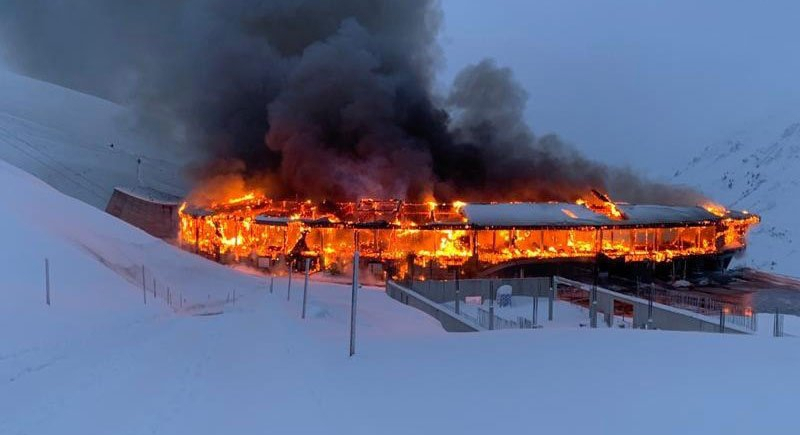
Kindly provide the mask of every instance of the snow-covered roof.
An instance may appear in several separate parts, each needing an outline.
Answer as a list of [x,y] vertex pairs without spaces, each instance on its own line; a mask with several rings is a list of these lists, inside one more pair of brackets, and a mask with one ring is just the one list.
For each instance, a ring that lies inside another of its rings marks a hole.
[[565,227],[598,226],[681,225],[697,222],[715,221],[720,219],[701,207],[618,204],[618,209],[624,213],[626,219],[614,220],[601,213],[597,213],[584,206],[570,203],[506,203],[502,204],[467,204],[462,211],[469,225],[480,227]]
[[[710,222],[718,222],[721,218],[698,206],[680,206],[617,204],[617,208],[623,213],[624,219],[612,219],[603,213],[594,211],[585,206],[572,203],[553,203],[472,203],[465,205],[461,212],[463,219],[451,221],[437,221],[420,224],[421,229],[470,227],[475,228],[564,228],[597,227],[622,227],[706,225]],[[299,222],[309,226],[336,226],[342,224],[323,217],[319,219],[280,217],[261,214],[256,217],[255,222],[264,225],[286,225],[291,222]],[[367,222],[347,222],[343,224],[359,228],[379,228],[393,226],[384,220]],[[746,213],[730,211],[727,216],[736,219],[748,218]]]
[[127,187],[117,186],[114,190],[129,196],[137,198],[148,202],[166,205],[179,205],[183,199],[178,196],[147,187],[143,187],[139,186],[135,187]]
[[333,225],[336,223],[327,217],[323,217],[316,219],[304,218],[288,217],[272,216],[264,214],[260,214],[255,217],[255,223],[263,225],[284,226],[291,222],[300,222],[309,226],[319,226],[324,227]]
[[586,226],[603,225],[608,219],[602,215],[595,213],[581,205],[566,203],[504,203],[500,204],[468,204],[464,207],[463,212],[468,224],[474,226],[491,226],[514,227],[539,226],[545,227],[554,226]]

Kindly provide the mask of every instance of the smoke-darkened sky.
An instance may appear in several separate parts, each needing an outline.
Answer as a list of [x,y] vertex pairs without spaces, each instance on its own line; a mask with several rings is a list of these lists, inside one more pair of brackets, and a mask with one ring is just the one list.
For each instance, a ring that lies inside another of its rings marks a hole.
[[[699,26],[700,18],[685,19],[688,5],[663,14],[658,3],[613,3],[600,7],[589,3],[509,2],[501,8],[485,2],[447,1],[443,10],[437,0],[271,0],[168,0],[152,3],[106,0],[83,0],[68,4],[38,0],[8,0],[0,5],[0,34],[5,55],[14,70],[132,106],[166,133],[182,131],[186,154],[207,156],[204,166],[193,174],[203,181],[242,177],[246,184],[266,186],[269,193],[334,199],[368,196],[481,200],[571,200],[593,187],[609,191],[614,197],[635,202],[692,202],[694,197],[683,190],[655,184],[606,163],[649,169],[653,159],[666,166],[660,147],[697,135],[687,118],[696,125],[705,119],[697,113],[709,107],[688,100],[710,101],[714,94],[693,91],[728,82],[705,69],[708,59],[739,51],[736,38],[725,51],[680,26],[684,21]],[[717,111],[707,117],[721,124],[725,114]],[[550,132],[567,135],[571,146]],[[713,34],[714,20],[702,14]],[[732,25],[721,19],[723,31]]]
[[703,147],[767,116],[800,116],[800,2],[792,0],[767,1],[693,0],[652,1],[648,0],[535,0],[504,0],[501,5],[480,0],[444,0],[443,45],[447,64],[441,81],[446,82],[474,58],[489,55],[511,68],[530,96],[526,117],[536,132],[557,132],[591,157],[608,162],[629,164],[642,170],[670,173]]

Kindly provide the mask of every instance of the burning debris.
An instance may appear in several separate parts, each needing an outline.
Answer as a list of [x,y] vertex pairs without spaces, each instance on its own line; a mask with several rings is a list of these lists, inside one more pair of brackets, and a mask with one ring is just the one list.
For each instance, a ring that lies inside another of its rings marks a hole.
[[180,242],[185,247],[219,260],[267,265],[292,263],[302,258],[312,258],[315,269],[334,273],[349,267],[354,250],[358,248],[364,263],[380,264],[388,277],[402,277],[414,268],[424,268],[431,273],[457,268],[476,271],[489,266],[518,261],[573,260],[594,260],[600,256],[630,262],[665,262],[688,257],[722,255],[744,249],[747,229],[759,221],[759,216],[716,208],[616,204],[606,195],[594,191],[592,197],[572,203],[421,203],[410,203],[398,200],[363,199],[356,202],[279,201],[252,194],[203,207],[183,206],[180,212]]

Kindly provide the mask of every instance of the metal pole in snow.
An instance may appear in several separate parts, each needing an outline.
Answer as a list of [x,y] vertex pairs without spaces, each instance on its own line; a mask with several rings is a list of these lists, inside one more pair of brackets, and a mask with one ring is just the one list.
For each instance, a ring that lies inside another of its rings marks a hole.
[[292,278],[292,261],[290,261],[289,264],[288,284],[287,287],[287,301],[291,300],[290,299],[291,290]]
[[50,282],[49,263],[49,259],[45,258],[45,276],[46,298],[46,303],[49,307],[51,305],[50,292]]
[[169,286],[167,288],[167,300],[170,307],[172,306],[171,301],[171,290]]
[[494,289],[494,284],[490,278],[489,286],[490,284],[489,294],[490,298],[489,303],[489,330],[494,330],[494,300],[495,296]]
[[153,281],[153,297],[156,298],[157,298],[156,282],[156,278],[154,276]]
[[776,308],[774,316],[773,327],[773,335],[774,337],[778,337],[778,312],[777,308]]
[[553,321],[554,301],[555,295],[557,291],[558,281],[558,276],[551,276],[551,283],[550,290],[548,296],[548,321]]
[[353,281],[351,297],[351,310],[350,333],[350,346],[349,355],[352,357],[355,353],[356,325],[357,301],[357,295],[359,284],[358,267],[359,269],[359,252],[357,249],[354,254],[353,265]]
[[459,271],[460,270],[456,269],[455,274],[455,312],[456,314],[460,314],[460,290]]
[[532,328],[536,328],[538,320],[538,305],[539,301],[538,296],[541,281],[536,280],[536,285],[534,290],[533,288],[533,297],[532,320]]
[[590,328],[597,328],[597,295],[598,273],[597,265],[595,262],[594,269],[594,278],[592,287],[590,293]]
[[781,323],[781,316],[778,308],[776,308],[775,311],[774,319],[773,334],[774,337],[782,337],[783,335],[782,327]]
[[143,264],[142,269],[142,281],[143,295],[144,303],[146,306],[147,301],[146,282],[145,268]]
[[274,285],[274,276],[271,276],[269,290],[270,293],[273,293]]
[[652,329],[653,317],[653,313],[654,291],[654,283],[651,283],[649,292],[648,297],[648,317],[647,322],[646,329]]
[[309,275],[310,259],[306,257],[305,262],[305,270],[304,287],[303,291],[302,310],[301,318],[305,320],[306,314],[307,295],[308,287]]

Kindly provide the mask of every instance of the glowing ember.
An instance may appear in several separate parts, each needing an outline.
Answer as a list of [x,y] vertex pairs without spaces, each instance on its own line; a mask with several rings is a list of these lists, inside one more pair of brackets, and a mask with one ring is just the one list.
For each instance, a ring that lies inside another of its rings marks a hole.
[[[708,211],[716,216],[720,217],[724,217],[728,212],[724,206],[714,203],[708,202],[701,205]],[[745,210],[743,213],[748,214]]]
[[577,219],[578,217],[575,213],[567,209],[562,208],[561,210],[564,214],[573,219]]

